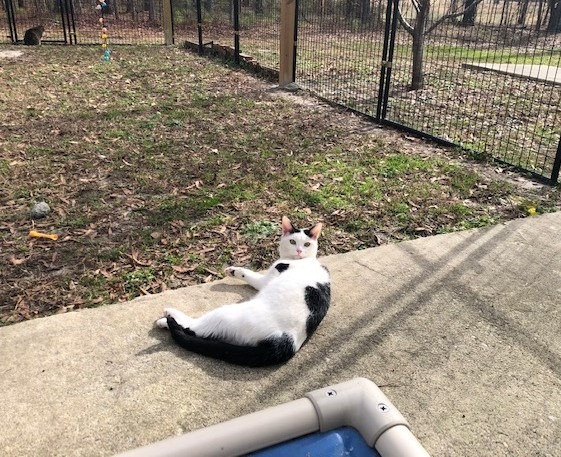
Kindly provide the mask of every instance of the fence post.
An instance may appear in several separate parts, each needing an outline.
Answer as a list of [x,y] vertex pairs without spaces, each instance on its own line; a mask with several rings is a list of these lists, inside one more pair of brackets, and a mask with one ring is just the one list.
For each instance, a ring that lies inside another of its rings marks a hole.
[[239,33],[240,29],[239,22],[239,14],[240,4],[239,0],[233,0],[233,8],[234,42],[234,61],[236,65],[240,65],[240,37]]
[[201,0],[196,0],[197,23],[198,37],[199,48],[198,51],[199,55],[203,55],[204,51],[203,35],[202,24],[202,13]]
[[162,13],[162,17],[164,36],[164,41],[165,45],[170,45],[174,44],[173,29],[172,0],[163,0],[162,8],[163,7]]
[[550,179],[553,184],[557,184],[558,181],[561,168],[561,138],[560,140],[557,149],[556,155],[551,173],[551,175]]
[[18,40],[17,33],[17,26],[16,22],[14,5],[12,0],[6,0],[5,4],[6,8],[7,17],[9,26],[10,38],[13,44],[17,44]]
[[295,66],[294,60],[295,54],[295,44],[294,40],[296,24],[295,25],[296,13],[296,0],[281,0],[280,37],[280,58],[279,85],[284,86],[290,83],[294,82]]

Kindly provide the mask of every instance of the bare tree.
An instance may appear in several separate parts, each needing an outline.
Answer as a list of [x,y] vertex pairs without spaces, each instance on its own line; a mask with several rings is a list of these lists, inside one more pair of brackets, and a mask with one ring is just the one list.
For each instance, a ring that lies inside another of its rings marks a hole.
[[553,33],[557,33],[561,32],[561,0],[548,0],[549,7],[550,13],[549,19],[546,30]]
[[517,22],[518,25],[525,25],[527,17],[529,5],[529,0],[521,0],[519,4],[519,8]]
[[451,2],[448,12],[433,22],[429,26],[428,22],[431,6],[431,0],[410,0],[415,11],[415,17],[414,21],[408,21],[404,16],[401,10],[398,7],[398,18],[400,23],[407,32],[411,35],[413,43],[412,54],[413,54],[412,77],[410,86],[410,90],[418,90],[423,88],[424,84],[424,59],[425,39],[429,34],[446,21],[464,15],[472,9],[474,9],[484,0],[467,0],[462,4],[459,11],[453,11],[457,6],[457,2]]
[[358,19],[363,23],[369,22],[372,16],[372,11],[371,4],[370,0],[346,0],[345,7],[345,17],[351,19],[351,18]]
[[475,21],[477,14],[477,5],[473,5],[477,0],[464,0],[464,10],[463,17],[460,24],[465,27],[468,26],[475,26]]

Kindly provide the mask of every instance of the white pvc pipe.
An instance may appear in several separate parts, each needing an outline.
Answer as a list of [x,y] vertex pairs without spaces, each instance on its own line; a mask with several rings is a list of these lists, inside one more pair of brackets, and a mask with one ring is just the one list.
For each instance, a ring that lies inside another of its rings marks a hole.
[[313,405],[308,399],[303,398],[243,416],[150,445],[120,454],[118,457],[195,457],[238,456],[314,432],[319,431],[319,424],[317,415]]
[[429,455],[409,429],[409,428],[403,425],[397,425],[385,431],[378,439],[375,444],[375,447],[379,454],[384,457],[429,457]]
[[411,432],[406,421],[396,408],[374,383],[364,378],[356,378],[346,382],[310,392],[304,398],[240,417],[183,435],[121,454],[117,457],[235,457],[259,450],[303,436],[317,431],[326,432],[345,426],[354,427],[370,447],[374,447],[382,457],[429,457],[429,455]]

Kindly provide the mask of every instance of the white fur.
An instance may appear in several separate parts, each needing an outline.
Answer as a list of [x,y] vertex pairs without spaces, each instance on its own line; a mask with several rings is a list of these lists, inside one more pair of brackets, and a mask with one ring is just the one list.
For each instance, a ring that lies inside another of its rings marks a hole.
[[[198,318],[192,318],[173,308],[167,308],[164,312],[164,316],[172,316],[180,326],[194,331],[196,335],[204,337],[217,337],[227,342],[242,345],[255,345],[261,341],[270,337],[280,337],[284,333],[292,337],[296,352],[307,338],[306,323],[310,312],[305,301],[305,290],[307,286],[315,287],[319,284],[329,283],[329,275],[316,258],[317,250],[317,242],[321,229],[321,223],[311,229],[313,239],[301,232],[291,233],[286,223],[289,219],[283,218],[283,233],[279,249],[282,258],[274,263],[264,275],[241,267],[230,267],[226,269],[227,273],[246,282],[259,291],[253,298],[245,302],[221,306]],[[167,321],[165,317],[155,322],[158,327],[167,328]],[[279,263],[288,264],[289,268],[280,273],[275,267]]]

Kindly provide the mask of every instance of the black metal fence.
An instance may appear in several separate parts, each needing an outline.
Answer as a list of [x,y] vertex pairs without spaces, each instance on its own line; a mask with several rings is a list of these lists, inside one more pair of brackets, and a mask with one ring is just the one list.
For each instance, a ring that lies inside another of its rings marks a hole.
[[[561,3],[543,0],[296,0],[295,22],[297,26],[297,43],[294,75],[297,83],[324,98],[370,116],[379,122],[396,126],[480,153],[557,182],[561,163],[561,109],[560,105],[561,63]],[[176,43],[189,42],[191,47],[201,53],[211,50],[237,62],[278,70],[280,65],[280,0],[128,0],[124,3],[108,0],[108,19],[110,43],[165,43],[164,1],[170,2],[172,35]],[[43,0],[41,9],[29,0],[3,0],[4,9],[0,9],[0,31],[8,43],[20,40],[26,27],[46,22],[45,40],[72,43],[99,43],[98,14],[95,9],[97,0]]]
[[[416,19],[416,10],[402,0],[404,6],[400,24],[395,33],[395,51],[392,61],[392,73],[386,119],[493,157],[507,163],[557,181],[561,156],[558,152],[561,128],[560,94],[561,72],[556,76],[561,63],[561,36],[557,34],[551,18],[552,11],[546,16],[547,4],[542,1],[483,1],[467,12],[463,3],[456,10],[463,13],[456,17],[442,20],[450,13],[445,4],[438,4],[429,12],[424,30],[423,62],[416,62],[414,58],[415,41],[411,29]],[[415,73],[419,73],[422,81],[415,81]],[[415,63],[420,69],[412,68]]]
[[241,58],[241,62],[252,62],[260,66],[278,70],[279,62],[279,47],[280,25],[279,17],[280,5],[279,0],[173,0],[174,33],[175,41],[182,42],[187,41],[191,47],[202,53],[208,51],[226,56],[239,63]]
[[[101,3],[97,0],[44,0],[40,1],[24,0],[0,0],[0,43],[22,43],[26,29],[42,24],[45,29],[43,36],[43,43],[84,44],[96,44],[100,42],[100,26],[99,21],[100,11],[95,8]],[[105,0],[104,14],[110,43],[117,44],[162,44],[164,39],[162,23],[163,0],[129,0],[123,1]]]
[[380,122],[397,126],[486,155],[556,182],[561,162],[560,136],[561,132],[560,88],[561,80],[561,23],[561,9],[558,13],[546,1],[460,0],[389,0],[366,1],[361,0],[322,2],[311,0],[300,0],[299,5],[305,21],[299,17],[296,77],[298,83],[325,98],[375,118]]

